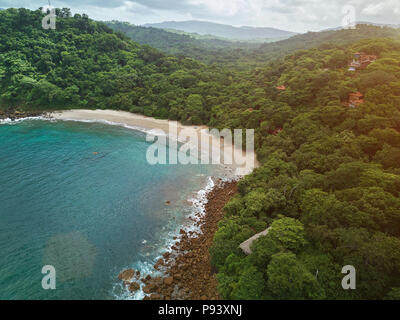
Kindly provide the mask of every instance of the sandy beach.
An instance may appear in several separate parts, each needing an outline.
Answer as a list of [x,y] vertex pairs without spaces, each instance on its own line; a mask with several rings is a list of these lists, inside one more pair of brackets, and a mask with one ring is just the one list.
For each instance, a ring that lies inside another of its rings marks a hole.
[[227,141],[219,136],[212,135],[206,126],[189,126],[183,125],[175,121],[162,120],[122,111],[110,110],[71,110],[52,112],[51,117],[58,120],[89,121],[109,122],[115,124],[125,125],[134,129],[145,131],[154,136],[159,136],[166,135],[175,141],[183,142],[198,150],[201,157],[210,158],[213,164],[214,162],[235,170],[235,174],[240,176],[249,174],[259,165],[253,150],[245,152],[240,148],[233,145],[229,140]]

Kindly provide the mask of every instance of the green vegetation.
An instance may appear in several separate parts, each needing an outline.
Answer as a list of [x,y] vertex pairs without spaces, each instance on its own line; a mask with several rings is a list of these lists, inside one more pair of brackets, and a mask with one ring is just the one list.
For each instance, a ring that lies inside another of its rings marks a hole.
[[242,57],[242,60],[248,62],[252,60],[259,62],[264,62],[273,58],[278,58],[283,55],[291,53],[297,50],[301,50],[321,47],[338,46],[349,45],[365,39],[382,38],[392,38],[397,39],[400,35],[400,30],[387,27],[382,27],[365,24],[359,24],[356,29],[329,30],[321,32],[309,32],[305,34],[301,34],[281,41],[263,45],[253,51],[250,56]]
[[[386,28],[363,26],[356,30],[331,31],[321,34],[303,35],[315,39],[307,50],[294,51],[299,41],[271,45],[278,49],[263,53],[265,57],[279,55],[277,59],[260,62],[253,55],[245,56],[244,70],[255,61],[259,68],[243,72],[215,65],[209,66],[187,58],[169,57],[155,49],[134,43],[121,33],[115,33],[103,24],[78,15],[70,18],[67,10],[58,11],[57,30],[42,30],[40,22],[43,15],[38,11],[8,9],[0,12],[0,108],[17,106],[30,109],[97,108],[114,108],[192,123],[204,123],[217,128],[255,128],[257,154],[262,166],[239,183],[239,192],[225,208],[226,214],[220,225],[210,252],[218,275],[220,295],[228,299],[399,299],[400,284],[400,46],[398,31]],[[356,51],[375,55],[379,58],[366,68],[355,73],[348,71],[348,64]],[[347,264],[355,266],[357,273],[357,290],[343,291],[341,268]],[[238,244],[270,226],[269,234],[258,239],[252,246],[252,254],[244,256]],[[365,102],[357,108],[350,108],[343,104],[350,93],[359,91],[365,95]],[[287,90],[276,90],[283,84]],[[271,134],[278,128],[283,128],[281,132]],[[324,45],[323,38],[331,42]]]
[[243,55],[251,50],[259,47],[261,43],[227,41],[226,39],[208,38],[205,36],[194,37],[193,35],[177,31],[172,31],[149,27],[134,26],[126,22],[112,21],[110,22],[105,22],[111,29],[125,33],[127,37],[141,44],[150,46],[159,50],[168,55],[187,57],[192,58],[210,64],[216,63],[233,64],[237,59],[238,51]]
[[211,95],[218,89],[213,88],[213,82],[224,84],[227,74],[216,67],[207,68],[195,60],[184,58],[169,57],[148,46],[141,46],[131,41],[121,33],[115,33],[104,24],[90,20],[86,15],[76,15],[71,18],[69,9],[57,10],[57,30],[43,30],[41,24],[43,15],[40,10],[34,11],[23,9],[9,9],[0,12],[0,108],[18,107],[25,109],[108,108],[142,113],[149,116],[174,119],[189,123],[195,123],[188,111],[194,108],[200,109],[194,119],[198,122],[207,122],[209,111],[213,102],[211,98],[202,99],[200,107],[191,95],[200,94],[205,97],[207,92]]
[[162,29],[147,27],[140,27],[121,22],[113,21],[106,24],[114,30],[123,32],[131,39],[141,44],[146,44],[158,49],[166,54],[171,55],[189,57],[203,62],[209,64],[215,63],[231,69],[240,70],[249,70],[258,67],[263,68],[267,62],[281,57],[299,50],[322,47],[324,48],[349,45],[365,39],[378,38],[398,38],[400,35],[400,30],[386,27],[381,27],[364,24],[357,26],[357,29],[317,32],[309,32],[305,34],[296,35],[288,39],[282,40],[276,38],[274,42],[268,41],[263,44],[255,42],[240,42],[226,41],[219,39],[195,39],[192,35],[176,31],[175,34]]
[[[243,298],[242,282],[257,284],[262,274],[262,286],[258,284],[256,292],[246,290],[248,299],[391,299],[398,296],[400,285],[400,103],[400,41],[381,38],[362,41],[352,45],[326,46],[322,48],[299,51],[255,71],[229,101],[214,107],[211,121],[213,125],[250,128],[255,126],[258,156],[262,166],[239,183],[239,193],[225,208],[226,214],[219,226],[211,252],[213,263],[217,270],[221,295],[227,299]],[[378,60],[356,73],[347,71],[347,66],[355,51],[378,55]],[[357,271],[357,290],[344,291],[341,286],[341,268],[346,265],[354,265]],[[252,246],[253,253],[246,257],[238,247],[240,243],[267,227],[271,227],[269,234],[258,239]],[[342,104],[350,92],[361,91],[365,96],[365,102],[357,108],[350,108]],[[286,85],[286,91],[276,90],[275,85]],[[281,126],[283,131],[275,135],[269,133]],[[248,110],[243,106],[252,106],[254,110]]]

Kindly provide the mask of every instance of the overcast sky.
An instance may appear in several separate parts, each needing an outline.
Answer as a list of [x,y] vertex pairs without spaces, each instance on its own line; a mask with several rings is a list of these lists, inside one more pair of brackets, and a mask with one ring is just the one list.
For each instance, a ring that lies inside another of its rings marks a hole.
[[[51,4],[56,7],[70,7],[74,13],[87,13],[91,18],[99,20],[114,20],[128,21],[134,24],[152,23],[173,20],[205,20],[239,26],[273,27],[297,32],[316,31],[342,25],[343,20],[353,15],[349,8],[354,8],[356,20],[383,23],[400,24],[400,0],[51,0]],[[0,0],[0,8],[17,7],[23,7],[35,9],[48,4],[48,0]]]

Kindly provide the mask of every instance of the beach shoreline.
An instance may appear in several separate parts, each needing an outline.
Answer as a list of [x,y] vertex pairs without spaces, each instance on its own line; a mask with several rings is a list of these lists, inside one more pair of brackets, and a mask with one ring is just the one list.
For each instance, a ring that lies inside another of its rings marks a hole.
[[[246,152],[232,144],[225,143],[221,137],[212,135],[206,130],[210,129],[206,126],[183,125],[178,122],[149,117],[124,111],[108,110],[95,110],[77,109],[73,110],[55,111],[50,114],[50,118],[57,120],[69,121],[96,122],[118,125],[135,130],[142,131],[154,136],[162,135],[166,135],[171,139],[175,139],[179,142],[188,142],[186,141],[180,141],[178,136],[182,134],[194,137],[195,145],[200,154],[207,151],[213,160],[217,159],[225,167],[235,171],[235,175],[240,176],[244,176],[249,174],[259,165],[254,152]],[[235,159],[241,158],[245,159],[245,165],[235,163]],[[231,161],[224,161],[224,159],[234,159]]]

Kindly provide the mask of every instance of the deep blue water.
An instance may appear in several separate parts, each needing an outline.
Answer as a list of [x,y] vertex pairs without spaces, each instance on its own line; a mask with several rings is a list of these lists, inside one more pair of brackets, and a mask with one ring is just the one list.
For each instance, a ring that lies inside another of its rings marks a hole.
[[[0,299],[102,299],[131,298],[119,284],[117,276],[122,269],[129,267],[140,269],[144,273],[153,270],[151,266],[166,247],[166,243],[181,226],[188,222],[187,217],[193,208],[186,200],[206,185],[212,168],[202,166],[166,165],[150,166],[144,156],[149,145],[143,133],[120,127],[96,123],[56,122],[30,120],[11,125],[0,124]],[[40,271],[44,265],[53,265],[56,270],[56,290],[43,290],[41,283],[43,275]],[[167,200],[171,201],[171,206],[164,205]]]

